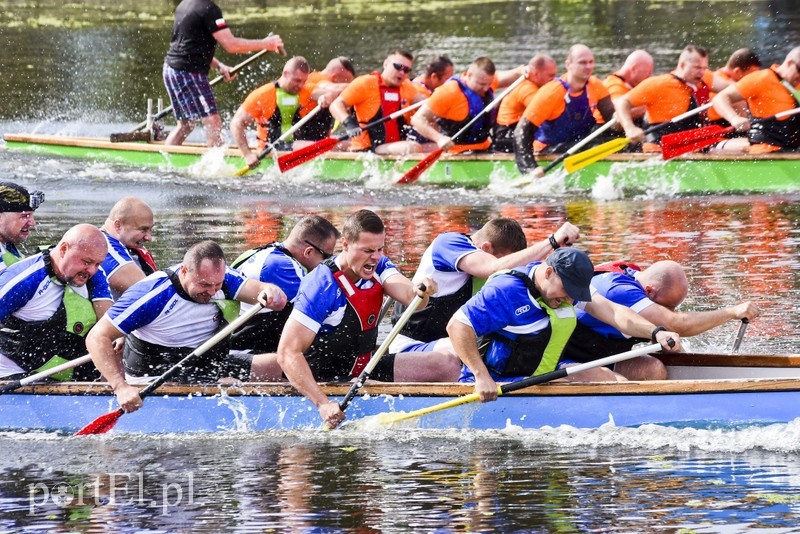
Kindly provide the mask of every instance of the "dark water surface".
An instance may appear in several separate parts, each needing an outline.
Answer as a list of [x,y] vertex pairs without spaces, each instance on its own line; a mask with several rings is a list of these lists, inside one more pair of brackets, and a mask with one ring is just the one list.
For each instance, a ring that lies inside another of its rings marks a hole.
[[[764,427],[685,429],[666,427],[520,430],[512,427],[500,432],[358,431],[144,437],[124,434],[78,440],[51,433],[0,432],[0,533],[26,530],[95,532],[236,531],[645,532],[796,532],[800,513],[800,428],[797,423]],[[757,301],[765,312],[746,332],[742,352],[800,352],[800,192],[788,195],[679,197],[661,182],[638,196],[600,190],[585,195],[565,195],[555,186],[522,196],[518,191],[388,187],[379,181],[325,184],[301,173],[290,178],[260,174],[244,179],[220,178],[214,173],[133,168],[17,154],[0,148],[0,177],[44,190],[48,201],[36,212],[40,227],[28,245],[55,242],[70,225],[80,222],[102,223],[113,202],[125,194],[136,194],[152,205],[156,215],[154,253],[161,266],[178,260],[187,246],[203,237],[220,240],[230,258],[249,247],[281,237],[303,213],[321,213],[339,225],[350,212],[363,207],[376,210],[388,223],[387,253],[410,275],[426,245],[442,230],[473,231],[493,215],[518,218],[530,240],[541,239],[567,219],[582,228],[584,247],[596,262],[625,258],[647,263],[670,257],[688,266],[691,292],[682,308],[705,311],[749,298]],[[755,46],[766,63],[777,62],[800,41],[800,16],[795,2],[489,1],[478,2],[312,1],[221,1],[234,33],[251,38],[280,32],[290,53],[304,54],[318,69],[335,54],[353,57],[361,73],[379,66],[389,48],[405,46],[422,58],[447,52],[461,68],[477,55],[488,54],[503,68],[519,65],[536,52],[550,52],[562,64],[568,45],[583,41],[596,51],[598,74],[610,73],[635,47],[650,50],[661,73],[673,67],[680,49],[690,41],[710,47],[714,67],[740,46]],[[159,73],[171,26],[173,3],[163,0],[64,3],[1,1],[0,130],[104,135],[142,121],[146,97],[164,96]],[[280,63],[271,58],[217,92],[225,119],[253,87],[278,75]],[[729,351],[737,325],[729,323],[691,340],[695,351]],[[243,58],[222,56],[230,65]]]

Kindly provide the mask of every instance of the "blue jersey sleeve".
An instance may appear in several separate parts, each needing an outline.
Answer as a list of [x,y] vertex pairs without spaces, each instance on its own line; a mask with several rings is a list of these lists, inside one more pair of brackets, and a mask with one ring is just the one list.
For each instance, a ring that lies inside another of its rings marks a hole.
[[448,232],[439,235],[432,244],[431,257],[434,268],[438,271],[443,272],[458,272],[457,264],[463,257],[478,250],[477,248],[467,236],[456,232]]
[[92,283],[90,299],[93,301],[109,300],[113,300],[112,297],[105,272],[102,267],[91,277]]
[[510,276],[498,276],[493,278],[463,306],[460,310],[467,318],[478,336],[482,336],[501,330],[512,323],[516,309],[512,304],[516,299],[512,298],[515,292],[513,286],[515,279]]
[[336,310],[341,307],[338,302],[339,287],[328,267],[321,265],[302,279],[292,313],[292,317],[299,315],[298,320],[311,329],[316,332],[327,318]]
[[158,317],[170,299],[175,293],[170,280],[167,275],[150,277],[136,283],[126,290],[115,304],[110,308],[106,314],[113,324],[124,334],[129,334],[135,330],[152,322]]
[[41,261],[41,256],[39,255],[21,261],[9,267],[0,274],[0,322],[33,299],[39,286],[46,276],[46,272],[43,265],[37,269],[36,263]]
[[283,253],[273,252],[267,256],[262,266],[259,277],[260,281],[274,284],[281,288],[287,296],[288,301],[293,301],[297,295],[302,277],[302,268],[297,265],[294,261]]
[[240,272],[230,267],[226,267],[224,282],[224,286],[226,289],[225,297],[231,299],[235,299],[244,283],[247,281],[247,277]]

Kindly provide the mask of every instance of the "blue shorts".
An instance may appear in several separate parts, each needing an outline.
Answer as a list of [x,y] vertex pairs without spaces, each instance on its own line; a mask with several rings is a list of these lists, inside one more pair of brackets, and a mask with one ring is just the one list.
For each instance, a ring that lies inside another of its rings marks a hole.
[[202,72],[191,72],[174,69],[165,63],[163,67],[163,78],[173,109],[176,119],[180,121],[196,121],[208,116],[217,114],[217,106],[214,94],[206,73]]

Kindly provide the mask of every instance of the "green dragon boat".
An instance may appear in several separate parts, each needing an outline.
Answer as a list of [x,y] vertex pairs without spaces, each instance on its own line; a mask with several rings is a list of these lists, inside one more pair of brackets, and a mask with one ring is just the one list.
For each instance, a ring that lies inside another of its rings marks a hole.
[[[759,193],[782,193],[800,191],[800,154],[788,153],[755,156],[692,154],[664,162],[659,155],[622,153],[613,155],[571,174],[556,169],[547,176],[560,175],[565,191],[590,191],[603,181],[626,191],[666,190],[679,194]],[[7,149],[38,155],[77,158],[135,166],[151,166],[183,169],[199,163],[209,151],[207,147],[198,145],[170,146],[154,142],[127,142],[113,143],[107,139],[33,134],[4,134]],[[424,174],[417,183],[476,188],[499,182],[522,187],[531,183],[519,174],[511,154],[489,153],[481,154],[445,155]],[[418,162],[424,155],[394,157],[360,153],[330,152],[290,172],[309,172],[322,180],[362,180],[371,176],[398,177]],[[238,148],[215,149],[222,153],[231,175],[245,164]],[[266,158],[256,173],[278,173],[273,159]],[[544,162],[551,160],[554,156],[539,158]]]

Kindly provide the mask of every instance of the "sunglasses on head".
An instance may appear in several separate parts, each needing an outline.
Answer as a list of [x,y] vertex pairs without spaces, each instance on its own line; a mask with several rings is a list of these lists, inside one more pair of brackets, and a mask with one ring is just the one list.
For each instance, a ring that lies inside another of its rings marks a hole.
[[304,240],[305,243],[311,247],[316,251],[321,254],[324,260],[326,260],[332,257],[332,254],[328,253],[319,247],[308,240]]
[[407,74],[411,72],[412,68],[413,67],[406,66],[402,64],[398,63],[392,63],[393,66],[396,70],[401,71]]

